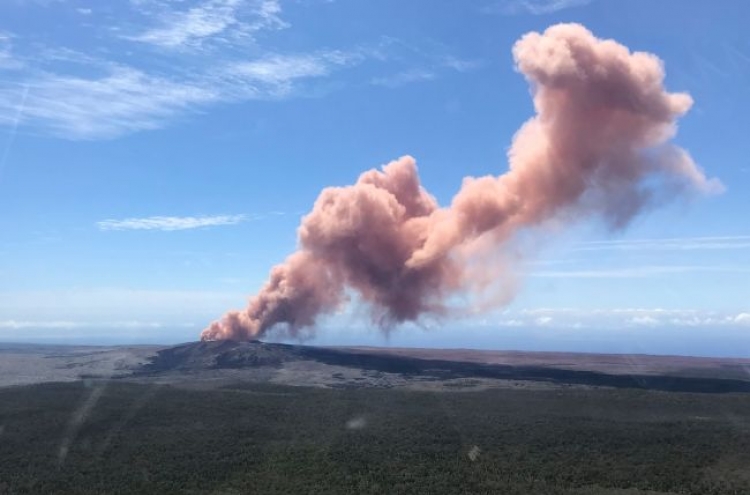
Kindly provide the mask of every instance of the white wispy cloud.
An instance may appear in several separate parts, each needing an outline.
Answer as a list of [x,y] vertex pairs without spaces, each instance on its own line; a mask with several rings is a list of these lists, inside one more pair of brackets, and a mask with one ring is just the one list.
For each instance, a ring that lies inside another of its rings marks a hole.
[[586,308],[564,307],[540,307],[538,308],[527,308],[519,311],[522,315],[538,317],[543,315],[555,317],[568,316],[624,316],[628,317],[643,316],[661,317],[668,316],[691,316],[699,313],[701,311],[696,309],[674,308],[662,308],[658,307],[652,308],[624,307],[626,308],[600,308],[596,309]]
[[424,67],[413,67],[388,75],[375,77],[370,80],[370,84],[393,89],[410,84],[415,83],[429,81],[436,79],[447,72],[452,71],[462,73],[472,71],[479,68],[483,65],[480,61],[474,60],[466,60],[450,56],[440,58],[432,63],[428,64]]
[[526,14],[539,15],[550,14],[559,11],[575,7],[580,7],[592,3],[593,0],[503,0],[486,6],[481,10],[486,13],[507,15]]
[[90,139],[114,137],[125,133],[159,128],[167,121],[185,113],[194,107],[219,100],[221,95],[209,87],[157,77],[129,67],[115,66],[108,75],[96,78],[87,78],[46,73],[39,74],[22,85],[0,85],[0,113],[7,115],[16,107],[24,91],[28,91],[20,122],[45,129],[54,135],[79,139]]
[[84,289],[71,287],[54,290],[32,291],[9,290],[0,292],[0,320],[27,321],[101,322],[114,321],[131,321],[136,311],[139,321],[179,322],[192,321],[203,323],[220,314],[229,307],[240,307],[245,303],[246,292],[240,288],[230,291],[202,291],[155,289],[141,289],[117,287],[100,287]]
[[174,10],[172,5],[166,8],[160,3],[161,9],[153,13],[154,5],[140,3],[148,13],[156,16],[157,26],[138,34],[125,36],[129,40],[147,43],[166,48],[194,48],[203,46],[207,41],[218,41],[223,43],[248,36],[255,32],[265,29],[276,29],[289,26],[279,16],[282,10],[278,0],[249,1],[245,0],[208,0],[193,5],[183,10]]
[[647,250],[658,251],[670,251],[674,250],[681,251],[704,250],[745,249],[750,248],[750,235],[737,235],[733,236],[708,236],[677,238],[620,240],[596,241],[581,243],[573,247],[573,251],[595,251],[612,250],[643,251]]
[[8,33],[0,31],[0,69],[5,70],[17,70],[22,68],[25,64],[20,60],[14,56],[12,47],[13,36]]
[[440,65],[443,67],[451,69],[458,72],[466,72],[470,71],[475,70],[483,66],[483,62],[476,60],[468,60],[459,58],[452,56],[447,56],[442,59]]
[[223,93],[227,96],[234,94],[241,98],[275,98],[289,96],[293,93],[296,83],[302,80],[329,76],[335,69],[360,63],[367,56],[357,50],[349,52],[333,50],[310,53],[296,54],[270,54],[255,60],[238,61],[226,65],[219,73],[219,87],[223,88]]
[[187,216],[183,217],[165,216],[156,216],[140,218],[114,219],[109,219],[100,221],[96,224],[99,229],[104,231],[143,230],[176,231],[218,226],[236,225],[246,220],[246,215],[217,215],[213,216]]
[[[134,68],[120,65],[102,64],[105,75],[97,77],[87,77],[61,75],[45,72],[36,73],[21,85],[0,82],[0,122],[7,120],[6,125],[12,125],[9,119],[15,114],[23,94],[27,92],[23,114],[19,116],[20,123],[44,129],[56,136],[80,140],[110,138],[133,132],[158,129],[190,112],[196,112],[210,104],[224,102],[275,99],[294,96],[295,91],[304,80],[328,76],[338,68],[361,62],[366,56],[362,52],[324,51],[307,54],[275,54],[252,60],[228,62],[205,73],[197,73],[191,78],[157,76]],[[57,55],[75,58],[71,53]]]
[[[0,125],[18,125],[36,128],[55,136],[73,139],[107,139],[134,132],[158,129],[186,115],[200,111],[212,104],[293,97],[304,80],[329,76],[335,69],[358,63],[368,56],[361,48],[352,51],[330,50],[307,53],[275,54],[252,57],[236,52],[200,56],[188,73],[180,70],[155,71],[146,64],[115,62],[63,46],[36,46],[32,57],[24,57],[33,64],[12,78],[0,78]],[[278,0],[217,0],[174,2],[155,0],[131,0],[132,5],[147,18],[153,18],[158,26],[135,35],[120,37],[137,45],[146,43],[164,47],[200,47],[209,42],[225,43],[230,41],[245,45],[250,34],[265,29],[276,29],[287,25],[280,17],[281,7]],[[21,62],[11,52],[12,35],[0,32],[0,71],[18,67]],[[24,112],[14,122],[12,118],[25,92]],[[160,62],[170,64],[172,56],[167,54]]]
[[432,80],[436,77],[435,73],[431,71],[423,69],[411,69],[388,76],[373,78],[370,84],[392,88],[396,88],[408,84],[416,82]]
[[0,320],[0,330],[53,329],[58,329],[63,330],[88,328],[93,329],[151,329],[174,328],[194,328],[197,324],[180,322],[172,323],[168,323],[152,321],[129,320],[117,321],[82,321],[60,320],[14,320]]
[[644,278],[665,275],[702,272],[725,272],[729,273],[744,272],[750,272],[750,267],[717,265],[713,266],[709,265],[654,265],[652,266],[637,266],[608,269],[560,270],[548,270],[533,272],[531,277],[548,278]]
[[28,95],[28,86],[23,89],[20,101],[15,111],[15,115],[14,115],[10,134],[6,142],[4,147],[0,153],[0,179],[1,179],[4,171],[6,162],[15,140],[18,129],[25,106]]
[[[96,37],[99,50],[85,50],[64,44],[45,44],[10,33],[0,33],[0,125],[21,128],[73,140],[109,139],[136,132],[159,129],[220,104],[283,99],[320,94],[320,89],[343,85],[340,73],[366,62],[379,65],[379,73],[393,73],[390,77],[374,76],[373,83],[391,87],[436,78],[450,71],[465,72],[479,67],[481,63],[448,55],[447,47],[421,49],[388,37],[344,49],[316,49],[294,52],[275,49],[269,32],[292,26],[283,19],[281,0],[131,0],[121,8],[130,9],[127,21],[113,21],[94,9],[77,9],[92,20],[81,29]],[[337,76],[338,85],[326,85],[319,82]],[[24,111],[15,118],[17,108],[24,97]],[[17,41],[21,48],[17,54],[14,48]]]

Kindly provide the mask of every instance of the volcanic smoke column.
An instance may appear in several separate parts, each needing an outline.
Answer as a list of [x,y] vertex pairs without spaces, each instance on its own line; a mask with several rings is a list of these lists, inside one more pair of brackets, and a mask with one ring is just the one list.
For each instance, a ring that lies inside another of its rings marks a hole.
[[[442,208],[420,184],[414,159],[407,156],[361,175],[353,186],[325,188],[299,228],[299,249],[272,270],[268,281],[244,310],[229,312],[202,332],[202,340],[257,338],[279,323],[293,331],[314,325],[317,315],[333,311],[346,301],[345,289],[353,289],[371,309],[374,320],[384,326],[449,311],[445,302],[450,295],[476,285],[470,265],[472,247],[481,243],[500,250],[519,233],[555,221],[557,225],[600,216],[613,228],[623,228],[637,213],[684,193],[721,191],[722,185],[715,179],[708,180],[685,151],[668,142],[676,133],[676,120],[690,109],[693,99],[686,93],[668,93],[663,86],[664,73],[661,61],[651,53],[633,52],[612,40],[598,40],[582,25],[563,24],[550,27],[542,34],[532,32],[522,37],[513,48],[516,65],[531,86],[536,114],[515,134],[509,153],[509,170],[501,175],[465,179],[449,207]],[[505,275],[500,268],[491,276],[502,281]]]

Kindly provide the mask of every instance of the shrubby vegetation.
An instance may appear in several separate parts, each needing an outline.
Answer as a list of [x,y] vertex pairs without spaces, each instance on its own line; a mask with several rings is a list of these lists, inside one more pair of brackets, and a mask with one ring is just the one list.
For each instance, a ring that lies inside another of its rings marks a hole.
[[750,394],[711,395],[604,389],[507,390],[439,392],[370,389],[330,390],[247,384],[230,389],[204,391],[116,382],[67,383],[0,389],[0,493],[46,494],[159,493],[321,493],[398,493],[617,494],[674,493],[691,494],[750,493]]

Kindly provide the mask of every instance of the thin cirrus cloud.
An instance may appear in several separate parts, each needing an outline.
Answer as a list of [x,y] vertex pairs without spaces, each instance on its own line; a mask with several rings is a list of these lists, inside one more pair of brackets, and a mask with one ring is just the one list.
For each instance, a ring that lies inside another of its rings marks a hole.
[[572,251],[600,251],[613,250],[636,251],[681,251],[745,249],[750,248],[750,235],[735,235],[733,236],[708,236],[677,238],[620,240],[594,241],[582,243],[573,247]]
[[83,321],[61,320],[0,320],[0,330],[54,329],[66,330],[73,329],[83,329],[87,328],[98,329],[150,329],[173,328],[191,328],[196,325],[192,323],[166,323],[154,321],[126,320],[118,321]]
[[278,0],[247,1],[243,0],[209,0],[182,10],[173,10],[158,3],[145,2],[140,5],[144,13],[152,14],[151,10],[155,8],[156,26],[137,34],[124,36],[125,39],[146,43],[169,49],[197,48],[204,47],[207,42],[218,42],[222,44],[243,39],[265,29],[280,29],[290,26],[280,18],[281,8]]
[[[310,54],[325,71],[292,73],[284,66],[299,60],[297,55],[276,56],[273,60],[278,71],[272,82],[268,73],[261,79],[239,69],[231,58],[213,56],[208,60],[198,59],[190,75],[150,70],[148,51],[130,64],[100,58],[93,52],[82,53],[61,43],[53,48],[34,45],[32,49],[22,36],[3,33],[0,37],[0,68],[8,72],[0,81],[0,124],[15,125],[8,116],[15,115],[21,107],[20,124],[55,136],[78,140],[112,138],[135,132],[161,128],[178,119],[217,103],[263,99],[292,94],[293,85],[300,80],[330,73],[325,52]],[[154,26],[140,33],[122,36],[122,26],[110,26],[111,41],[129,41],[135,53],[140,53],[139,46],[155,46],[163,48],[195,48],[214,42],[225,44],[230,38],[241,41],[250,33],[284,26],[279,17],[281,9],[278,1],[216,0],[170,3],[153,0],[132,0],[128,5]],[[265,57],[256,57],[255,63],[264,63]]]
[[156,216],[140,218],[114,219],[109,219],[100,221],[96,224],[99,229],[103,231],[151,230],[164,231],[175,231],[196,229],[210,227],[236,225],[248,219],[247,215],[217,215],[213,216],[186,216],[182,217],[168,216]]
[[481,61],[460,59],[452,56],[442,57],[425,67],[410,68],[388,75],[375,77],[370,80],[370,84],[393,89],[409,84],[433,80],[446,70],[450,70],[461,73],[475,70],[483,65]]
[[15,115],[23,101],[22,124],[43,128],[55,136],[81,140],[111,138],[134,132],[161,128],[178,118],[212,104],[224,102],[272,99],[292,96],[302,80],[329,76],[336,68],[358,63],[364,58],[360,52],[325,51],[305,54],[267,55],[257,60],[227,63],[210,73],[200,74],[190,80],[153,75],[132,67],[117,65],[106,66],[106,75],[96,78],[40,73],[23,85],[10,85],[0,82],[0,111],[6,115]]
[[571,8],[584,6],[593,2],[593,0],[501,0],[501,1],[489,4],[481,10],[485,13],[492,14],[513,15],[522,14],[543,15],[552,13]]
[[12,36],[7,33],[0,31],[0,69],[18,69],[23,65],[20,61],[15,59],[12,54]]
[[8,115],[22,106],[21,123],[41,128],[54,135],[76,139],[90,139],[112,137],[131,132],[161,128],[165,122],[193,108],[219,99],[219,93],[209,88],[150,75],[130,67],[113,66],[107,75],[97,78],[89,78],[41,72],[22,86],[0,87],[0,111]]
[[750,272],[750,267],[718,265],[653,265],[651,266],[639,266],[609,269],[563,270],[545,270],[536,272],[531,274],[532,277],[545,278],[559,278],[570,279],[581,278],[585,279],[608,278],[644,278],[661,276],[702,272],[706,273],[712,272],[736,273],[741,272],[746,273]]
[[388,76],[374,78],[371,80],[371,84],[390,88],[395,88],[416,82],[432,80],[436,77],[435,73],[431,71],[422,69],[411,69]]
[[249,61],[240,61],[229,64],[220,71],[218,80],[219,86],[226,89],[225,94],[229,96],[233,92],[239,90],[238,98],[252,99],[289,97],[294,93],[297,81],[307,79],[327,77],[339,68],[356,65],[362,62],[368,55],[362,50],[343,51],[339,50],[330,50],[320,52],[301,54],[269,54],[260,59]]
[[[275,49],[273,33],[291,27],[282,17],[282,6],[278,0],[187,0],[176,2],[157,0],[131,0],[121,6],[138,24],[113,24],[111,18],[104,17],[97,23],[99,13],[93,10],[86,15],[93,21],[84,25],[76,37],[94,34],[102,50],[86,50],[66,45],[65,38],[47,46],[33,41],[33,37],[0,31],[0,125],[11,127],[15,125],[41,133],[72,140],[110,139],[137,132],[159,129],[220,104],[232,104],[261,100],[275,100],[320,94],[316,81],[337,77],[346,70],[367,62],[379,64],[379,69],[396,75],[388,78],[374,77],[384,85],[394,87],[429,79],[447,72],[465,72],[477,68],[480,64],[447,55],[409,50],[396,40],[384,39],[343,49],[328,48],[293,51]],[[392,66],[404,49],[412,55],[409,65],[421,64],[430,69],[419,73]],[[184,72],[185,60],[190,60],[190,72]],[[53,3],[49,7],[64,8],[65,3]],[[309,5],[296,4],[296,8],[315,8]],[[113,54],[129,55],[115,59]],[[22,2],[16,8],[25,8]]]
[[85,289],[68,287],[63,289],[35,291],[0,291],[0,314],[3,320],[21,322],[57,321],[70,322],[87,322],[96,323],[113,321],[120,322],[132,320],[134,308],[138,309],[140,316],[139,321],[173,322],[178,321],[194,321],[203,322],[225,307],[239,304],[246,298],[243,291],[231,291],[150,290],[116,287],[102,287]]

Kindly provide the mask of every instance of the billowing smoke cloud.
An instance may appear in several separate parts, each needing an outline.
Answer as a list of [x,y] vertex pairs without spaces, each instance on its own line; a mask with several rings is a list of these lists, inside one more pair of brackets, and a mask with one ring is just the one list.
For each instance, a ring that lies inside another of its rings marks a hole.
[[[299,250],[273,269],[267,282],[244,310],[230,312],[201,333],[203,339],[248,339],[261,336],[278,324],[293,331],[314,325],[317,315],[334,311],[345,302],[348,288],[355,291],[372,310],[374,321],[383,326],[448,312],[447,299],[458,291],[475,287],[475,270],[470,270],[472,247],[489,244],[500,251],[520,233],[552,223],[568,223],[591,217],[601,217],[613,228],[623,228],[638,212],[685,192],[713,192],[723,187],[714,179],[708,180],[685,151],[668,142],[676,133],[676,120],[690,109],[693,99],[686,93],[668,93],[663,86],[664,73],[661,61],[652,54],[630,51],[612,40],[599,40],[580,24],[561,24],[523,36],[512,48],[517,68],[531,84],[536,114],[516,134],[509,152],[509,170],[502,175],[466,179],[449,207],[442,208],[420,184],[414,159],[407,155],[379,169],[363,173],[353,186],[325,188],[299,228]],[[506,274],[499,268],[492,276],[501,281]]]

